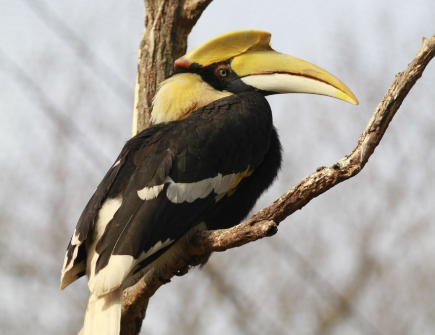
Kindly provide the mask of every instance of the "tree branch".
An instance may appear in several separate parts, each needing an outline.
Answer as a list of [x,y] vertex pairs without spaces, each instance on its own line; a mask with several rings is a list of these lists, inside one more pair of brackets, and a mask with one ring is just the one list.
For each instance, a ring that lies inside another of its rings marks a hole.
[[[302,208],[316,197],[342,182],[358,174],[364,167],[380,142],[391,121],[409,92],[420,77],[429,62],[435,55],[435,36],[428,39],[423,38],[423,44],[416,56],[405,71],[397,74],[388,91],[376,109],[365,130],[358,140],[358,144],[352,153],[342,158],[330,168],[322,167],[302,180],[269,206],[257,212],[247,221],[229,229],[210,231],[205,231],[199,234],[189,243],[187,257],[192,257],[215,251],[218,252],[237,247],[277,233],[278,224],[294,212]],[[124,291],[122,318],[122,328],[129,317],[139,311],[144,302],[148,300],[162,284],[151,270],[134,286]],[[161,276],[166,279],[170,279],[174,273],[186,265],[181,259],[168,266]],[[197,3],[202,1],[191,1]]]
[[318,168],[316,172],[305,178],[289,190],[272,204],[256,213],[249,221],[254,222],[269,220],[273,220],[278,223],[282,221],[297,210],[301,209],[314,198],[340,183],[358,174],[364,167],[380,142],[388,126],[405,98],[416,82],[421,76],[428,63],[435,56],[435,35],[428,39],[423,39],[423,44],[419,51],[406,70],[396,75],[394,80],[389,89],[376,109],[365,130],[358,140],[358,145],[351,153],[340,160],[329,168],[324,167]]

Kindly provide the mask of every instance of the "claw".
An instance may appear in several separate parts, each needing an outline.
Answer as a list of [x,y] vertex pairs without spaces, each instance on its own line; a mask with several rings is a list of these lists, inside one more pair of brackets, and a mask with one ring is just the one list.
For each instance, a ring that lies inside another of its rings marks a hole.
[[175,272],[172,273],[177,276],[182,276],[188,273],[189,269],[189,265],[186,265],[182,267],[182,268]]

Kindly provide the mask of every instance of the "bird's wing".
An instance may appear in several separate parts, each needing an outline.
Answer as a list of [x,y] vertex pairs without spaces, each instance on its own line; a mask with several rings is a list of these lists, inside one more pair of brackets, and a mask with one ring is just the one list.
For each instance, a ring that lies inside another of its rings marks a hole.
[[128,141],[114,163],[96,189],[93,195],[87,204],[78,221],[77,225],[68,245],[62,270],[61,285],[61,291],[71,283],[86,274],[86,263],[87,257],[86,244],[92,240],[92,230],[105,201],[110,193],[119,193],[119,191],[128,180],[125,166],[131,159],[134,155],[136,151],[142,147],[147,147],[152,148],[155,144],[162,137],[164,133],[170,129],[171,125],[157,125],[146,129]]
[[[162,128],[160,138],[152,145],[148,144],[143,146],[128,158],[118,173],[100,211],[98,221],[103,217],[102,212],[107,204],[108,211],[116,214],[102,227],[96,224],[98,229],[104,228],[103,234],[97,234],[96,252],[92,260],[89,284],[90,290],[98,296],[105,294],[120,286],[126,277],[134,270],[139,262],[142,266],[168,248],[193,227],[207,219],[207,213],[221,201],[230,201],[229,196],[242,179],[248,176],[261,162],[269,147],[269,141],[272,124],[270,109],[265,99],[258,93],[246,93],[242,100],[234,96],[219,100],[199,110],[187,119],[170,126],[170,129]],[[117,186],[122,193],[116,193]]]

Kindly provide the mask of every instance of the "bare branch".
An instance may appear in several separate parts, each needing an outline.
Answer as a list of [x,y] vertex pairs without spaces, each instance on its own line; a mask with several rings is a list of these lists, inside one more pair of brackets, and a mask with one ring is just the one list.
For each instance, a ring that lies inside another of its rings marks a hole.
[[184,14],[183,15],[186,19],[191,20],[197,21],[202,13],[209,4],[210,4],[212,0],[186,0],[186,1],[183,7]]
[[424,39],[423,44],[416,56],[405,71],[397,74],[388,91],[376,109],[365,130],[358,140],[358,144],[351,154],[344,157],[336,163],[331,168],[322,167],[317,169],[317,171],[302,180],[273,203],[269,206],[261,210],[253,215],[249,222],[257,222],[267,220],[272,220],[279,224],[282,221],[297,210],[301,209],[314,198],[340,183],[358,174],[364,167],[380,142],[389,124],[405,98],[415,83],[421,76],[428,63],[435,56],[435,36],[428,39]]
[[[389,124],[405,98],[415,83],[421,76],[426,66],[435,55],[435,36],[428,39],[423,39],[423,44],[416,56],[405,71],[398,74],[384,97],[376,109],[365,130],[358,140],[358,144],[351,154],[344,157],[331,167],[322,167],[312,174],[302,180],[269,206],[255,213],[248,221],[228,229],[202,232],[191,241],[187,253],[192,257],[214,251],[225,251],[265,237],[274,235],[277,231],[277,225],[287,217],[307,204],[316,197],[342,182],[358,174],[364,167],[380,142]],[[142,307],[143,301],[147,301],[162,284],[151,270],[139,283],[124,292],[122,319],[122,326],[127,318]],[[165,279],[170,279],[174,273],[186,265],[184,261],[178,260],[167,267],[161,277]],[[202,1],[191,1],[197,3]]]
[[190,256],[202,255],[209,252],[219,252],[244,245],[262,238],[275,235],[278,231],[278,227],[276,223],[272,221],[249,222],[248,221],[228,229],[209,231],[204,231],[194,240],[190,243],[188,251]]

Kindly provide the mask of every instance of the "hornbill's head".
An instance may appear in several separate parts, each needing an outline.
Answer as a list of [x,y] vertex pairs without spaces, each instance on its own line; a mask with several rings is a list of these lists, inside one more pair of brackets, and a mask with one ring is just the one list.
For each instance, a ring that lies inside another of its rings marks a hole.
[[358,101],[354,94],[338,79],[326,71],[310,63],[295,57],[277,52],[272,49],[270,43],[271,33],[255,30],[241,30],[220,35],[209,40],[175,61],[175,73],[161,84],[153,102],[152,123],[158,123],[184,119],[201,107],[226,96],[243,92],[258,91],[265,95],[281,93],[306,93],[324,95],[340,99],[357,105]]

